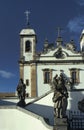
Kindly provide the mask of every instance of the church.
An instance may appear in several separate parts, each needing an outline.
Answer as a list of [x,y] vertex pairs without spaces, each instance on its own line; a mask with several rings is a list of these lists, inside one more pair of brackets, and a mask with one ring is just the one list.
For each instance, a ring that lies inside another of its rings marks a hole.
[[[50,90],[51,90],[51,86],[50,84],[52,81],[54,76],[57,74],[63,73],[66,78],[70,81],[70,79],[73,85],[70,88],[68,85],[68,90],[71,91],[78,91],[83,92],[84,90],[84,81],[83,77],[84,71],[84,52],[83,54],[84,46],[84,29],[82,32],[80,38],[80,51],[78,51],[76,50],[76,46],[73,40],[72,40],[64,45],[63,44],[63,40],[59,33],[55,44],[53,44],[49,43],[47,39],[45,41],[43,46],[43,50],[39,53],[36,51],[37,41],[37,36],[35,31],[34,30],[34,29],[27,27],[29,28],[23,29],[21,30],[20,35],[20,57],[19,62],[20,78],[22,78],[23,79],[25,84],[26,84],[26,95],[29,97],[38,97],[44,94]],[[58,28],[59,30],[61,29],[59,28]]]
[[[52,86],[51,84],[56,74],[59,75],[62,73],[67,81],[71,82],[71,85],[67,84],[66,86],[69,94],[68,102],[67,113],[68,116],[76,114],[80,116],[80,112],[79,108],[81,109],[80,107],[83,106],[84,88],[84,81],[83,77],[84,73],[84,30],[81,32],[80,37],[80,51],[77,51],[76,46],[76,45],[73,40],[65,44],[63,44],[63,40],[61,36],[60,35],[60,28],[58,28],[58,34],[57,38],[56,43],[53,44],[49,43],[47,39],[45,40],[42,51],[39,54],[36,50],[37,42],[37,36],[35,31],[34,30],[34,29],[27,27],[29,28],[23,29],[21,30],[20,35],[20,57],[19,62],[20,78],[22,78],[23,79],[25,84],[26,84],[26,95],[31,98],[40,97],[43,95],[44,95],[51,90]],[[47,104],[50,106],[51,106],[49,103]],[[80,106],[79,107],[79,102],[80,102]]]
[[[83,77],[84,73],[84,30],[81,32],[80,37],[80,51],[77,51],[76,46],[73,40],[65,44],[63,44],[63,40],[59,32],[60,32],[60,28],[58,28],[58,34],[57,38],[56,43],[53,44],[49,43],[47,39],[45,40],[42,51],[40,53],[36,51],[37,41],[37,37],[36,33],[33,29],[28,26],[28,27],[21,30],[20,33],[20,56],[19,61],[20,79],[24,79],[23,80],[26,86],[26,98],[25,100],[26,104],[24,108],[21,107],[17,105],[18,101],[17,97],[2,98],[0,101],[0,112],[1,118],[0,123],[1,121],[0,129],[17,130],[23,130],[25,127],[25,130],[29,129],[31,130],[35,129],[46,130],[58,130],[56,129],[55,129],[55,125],[57,125],[57,127],[60,127],[60,125],[55,124],[54,116],[53,112],[54,104],[52,100],[53,94],[52,88],[52,84],[53,78],[57,75],[63,74],[64,78],[67,82],[66,86],[68,93],[68,102],[67,107],[66,114],[68,118],[68,124],[66,124],[66,122],[64,118],[63,119],[64,122],[59,121],[58,124],[61,123],[62,128],[60,130],[64,128],[64,126],[66,130],[73,130],[71,129],[77,130],[84,129],[84,81]],[[59,118],[58,118],[58,120],[63,120]],[[9,118],[11,120],[8,120],[8,116]],[[5,126],[4,124],[5,121]]]

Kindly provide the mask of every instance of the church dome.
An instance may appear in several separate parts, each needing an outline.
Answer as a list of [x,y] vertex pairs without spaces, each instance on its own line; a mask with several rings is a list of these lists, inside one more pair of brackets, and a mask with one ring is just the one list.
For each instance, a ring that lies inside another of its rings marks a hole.
[[22,29],[20,33],[20,35],[36,35],[34,29],[26,28],[28,29]]

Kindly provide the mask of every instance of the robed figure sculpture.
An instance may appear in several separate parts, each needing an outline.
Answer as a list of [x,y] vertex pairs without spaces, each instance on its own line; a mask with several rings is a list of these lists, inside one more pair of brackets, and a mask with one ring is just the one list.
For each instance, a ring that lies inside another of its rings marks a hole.
[[57,75],[53,78],[52,87],[54,91],[54,94],[52,100],[53,98],[54,106],[54,116],[57,118],[62,118],[66,117],[66,113],[67,103],[68,94],[67,89],[65,85],[65,81],[62,72],[58,78],[58,75]]

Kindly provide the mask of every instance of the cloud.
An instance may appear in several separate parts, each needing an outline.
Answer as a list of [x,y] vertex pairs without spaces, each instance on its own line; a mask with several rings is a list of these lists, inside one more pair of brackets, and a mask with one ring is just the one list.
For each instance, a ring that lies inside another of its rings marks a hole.
[[15,75],[13,73],[2,70],[0,70],[0,76],[4,78],[8,78],[6,79],[13,77]]
[[75,0],[80,6],[84,6],[84,0]]
[[71,33],[76,33],[77,34],[81,32],[84,28],[84,16],[77,16],[79,17],[75,17],[68,22],[67,27]]

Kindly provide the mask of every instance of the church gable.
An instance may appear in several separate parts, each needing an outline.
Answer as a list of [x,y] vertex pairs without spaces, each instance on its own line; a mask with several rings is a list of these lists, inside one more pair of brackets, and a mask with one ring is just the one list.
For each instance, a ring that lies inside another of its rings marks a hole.
[[75,52],[77,51],[72,51],[72,50],[65,48],[67,47],[60,46],[56,48],[52,50],[52,49],[46,52],[47,53],[43,52],[42,52],[39,58],[39,60],[52,60],[50,61],[55,60],[74,60],[79,59],[79,61],[82,57],[81,58],[81,53]]
[[[66,43],[64,43],[62,38],[59,33],[57,34],[59,34],[56,40],[56,43],[55,44],[51,43],[49,43],[47,39],[45,40],[43,48],[43,52],[39,55],[39,57],[40,55],[39,60],[44,60],[42,59],[46,60],[47,57],[47,60],[62,60],[60,59],[66,60],[70,60],[75,59],[72,57],[81,57],[81,53],[78,53],[76,50],[76,45],[74,41],[75,40],[70,40],[70,42]],[[59,29],[58,27],[58,33],[59,31],[60,27]]]

